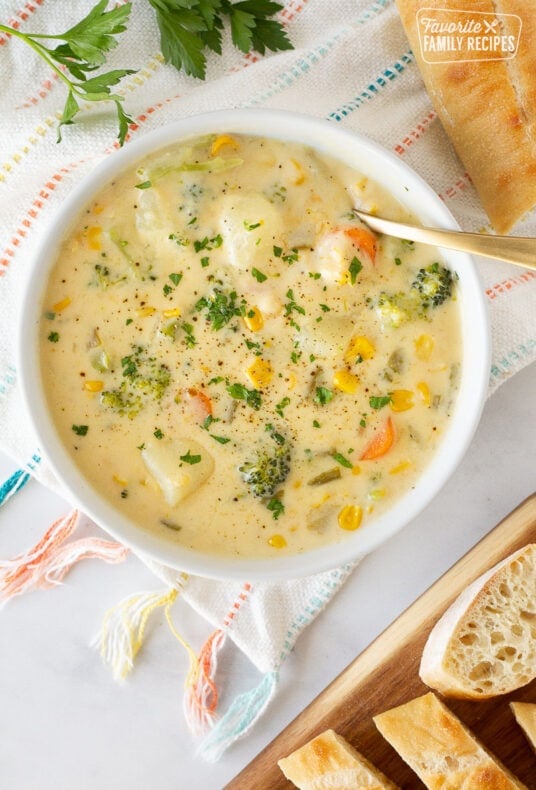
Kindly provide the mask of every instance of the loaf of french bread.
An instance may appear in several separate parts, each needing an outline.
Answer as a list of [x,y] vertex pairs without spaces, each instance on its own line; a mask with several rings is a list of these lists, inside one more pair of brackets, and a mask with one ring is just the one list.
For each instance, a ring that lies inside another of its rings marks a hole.
[[[536,17],[533,0],[473,0],[469,3],[461,3],[457,0],[396,0],[400,16],[431,101],[452,144],[469,175],[496,232],[507,233],[521,217],[536,205]],[[439,57],[432,52],[427,53],[424,39],[426,24],[421,20],[424,11],[427,20],[448,20],[461,26],[472,20],[497,21],[497,35],[510,36],[517,47],[516,52],[490,53],[479,51],[479,38],[474,35],[474,49],[467,53],[457,50]]]

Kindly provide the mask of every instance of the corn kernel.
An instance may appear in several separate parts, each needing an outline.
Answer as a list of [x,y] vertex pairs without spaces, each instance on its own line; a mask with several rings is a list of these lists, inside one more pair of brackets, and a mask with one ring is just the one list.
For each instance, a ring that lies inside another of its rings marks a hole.
[[288,389],[292,391],[295,387],[297,383],[297,378],[295,374],[293,373],[289,373],[288,376]]
[[120,475],[113,474],[112,478],[114,482],[118,484],[118,485],[125,486],[129,483],[128,482],[127,480],[119,476]]
[[104,209],[104,206],[100,204],[96,203],[94,205],[92,210],[94,214],[98,214],[97,215],[102,213]]
[[264,319],[262,314],[260,310],[255,306],[254,306],[247,309],[246,313],[243,318],[245,324],[247,328],[251,331],[257,331],[263,328],[264,324]]
[[389,473],[393,475],[399,474],[410,469],[413,466],[411,461],[407,460],[404,460],[389,470]]
[[88,228],[87,233],[87,244],[90,250],[99,251],[102,249],[102,228],[99,226],[93,226]]
[[173,308],[167,309],[162,312],[163,318],[167,319],[175,317],[179,317],[181,314],[181,309],[178,307]]
[[104,385],[103,381],[99,380],[86,380],[83,386],[84,390],[94,393],[102,390]]
[[65,298],[55,304],[54,304],[52,308],[53,312],[61,312],[65,309],[71,304],[71,300],[69,297],[65,297]]
[[140,317],[148,317],[154,314],[156,310],[156,308],[148,305],[141,307],[136,310],[136,314]]
[[399,389],[400,390],[395,390],[390,393],[391,398],[390,407],[392,411],[397,412],[406,411],[414,407],[413,396],[413,392],[409,390]]
[[429,359],[431,355],[434,348],[434,341],[432,337],[427,334],[423,334],[418,337],[414,342],[415,352],[418,359],[425,361]]
[[361,467],[357,465],[353,465],[351,470],[351,474],[355,476],[361,474]]
[[221,135],[216,138],[212,144],[211,149],[211,156],[215,156],[223,146],[229,146],[236,150],[238,146],[237,141],[232,136],[228,135]]
[[382,488],[377,488],[379,489],[374,489],[369,492],[368,497],[373,501],[378,501],[384,498],[386,494],[386,490]]
[[347,363],[352,364],[359,358],[364,359],[372,359],[375,354],[375,347],[371,341],[365,336],[356,336],[352,337],[344,355],[344,359]]
[[274,372],[270,362],[260,357],[256,357],[255,361],[248,367],[246,372],[252,383],[255,387],[260,388],[266,387],[272,380]]
[[268,540],[268,544],[272,547],[278,549],[283,548],[287,546],[287,542],[283,535],[276,534],[271,536]]
[[361,524],[363,513],[361,506],[348,505],[343,507],[338,516],[338,523],[340,528],[349,531],[357,530]]
[[297,176],[293,183],[296,185],[301,185],[305,180],[305,174],[299,162],[291,158],[290,160],[292,164],[295,168],[297,172]]
[[431,395],[429,387],[425,382],[418,382],[416,387],[421,397],[423,402],[426,407],[430,407],[431,403]]
[[345,369],[342,369],[335,372],[333,379],[333,385],[341,391],[349,394],[353,394],[357,391],[359,384],[359,378]]

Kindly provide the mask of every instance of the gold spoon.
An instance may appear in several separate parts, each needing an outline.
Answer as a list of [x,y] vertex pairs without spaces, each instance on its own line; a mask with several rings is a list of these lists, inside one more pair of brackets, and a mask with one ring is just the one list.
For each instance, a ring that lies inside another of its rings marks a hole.
[[536,238],[528,237],[500,236],[415,226],[378,217],[374,215],[354,208],[354,213],[373,230],[391,236],[432,245],[497,259],[523,267],[536,270]]

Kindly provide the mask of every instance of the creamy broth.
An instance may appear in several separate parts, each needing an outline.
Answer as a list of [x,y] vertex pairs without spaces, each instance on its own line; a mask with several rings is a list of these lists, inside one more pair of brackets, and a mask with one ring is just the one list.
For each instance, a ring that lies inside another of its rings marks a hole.
[[456,397],[461,348],[455,274],[445,269],[437,249],[370,234],[351,212],[354,205],[402,220],[409,216],[388,193],[346,165],[301,145],[264,138],[221,134],[185,142],[151,156],[104,188],[65,237],[46,289],[41,320],[42,376],[57,428],[74,461],[93,486],[140,527],[197,550],[231,556],[262,557],[301,552],[341,540],[387,508],[413,486],[437,448]]

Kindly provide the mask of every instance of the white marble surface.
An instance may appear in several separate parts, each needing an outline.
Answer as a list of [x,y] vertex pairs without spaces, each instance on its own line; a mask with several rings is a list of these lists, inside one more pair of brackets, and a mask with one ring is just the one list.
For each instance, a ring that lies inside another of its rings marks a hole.
[[[130,593],[162,587],[146,568],[133,557],[119,567],[88,560],[72,571],[63,587],[18,598],[0,611],[0,787],[28,790],[219,790],[237,773],[376,636],[427,587],[521,501],[535,491],[536,365],[532,365],[504,384],[487,403],[477,434],[460,468],[424,514],[363,562],[331,605],[302,636],[283,670],[279,693],[255,731],[229,751],[219,764],[209,765],[193,757],[193,743],[182,718],[182,684],[187,664],[185,655],[157,615],[151,623],[149,638],[129,679],[122,685],[116,684],[90,643],[100,624],[104,610]],[[0,510],[0,557],[9,557],[33,543],[52,520],[68,511],[65,503],[33,481]],[[251,687],[259,679],[255,671],[234,650],[226,648],[221,660],[220,679],[223,707],[234,692]],[[173,610],[176,626],[193,645],[200,646],[211,629],[180,601]],[[16,467],[10,460],[0,455],[0,481]]]

